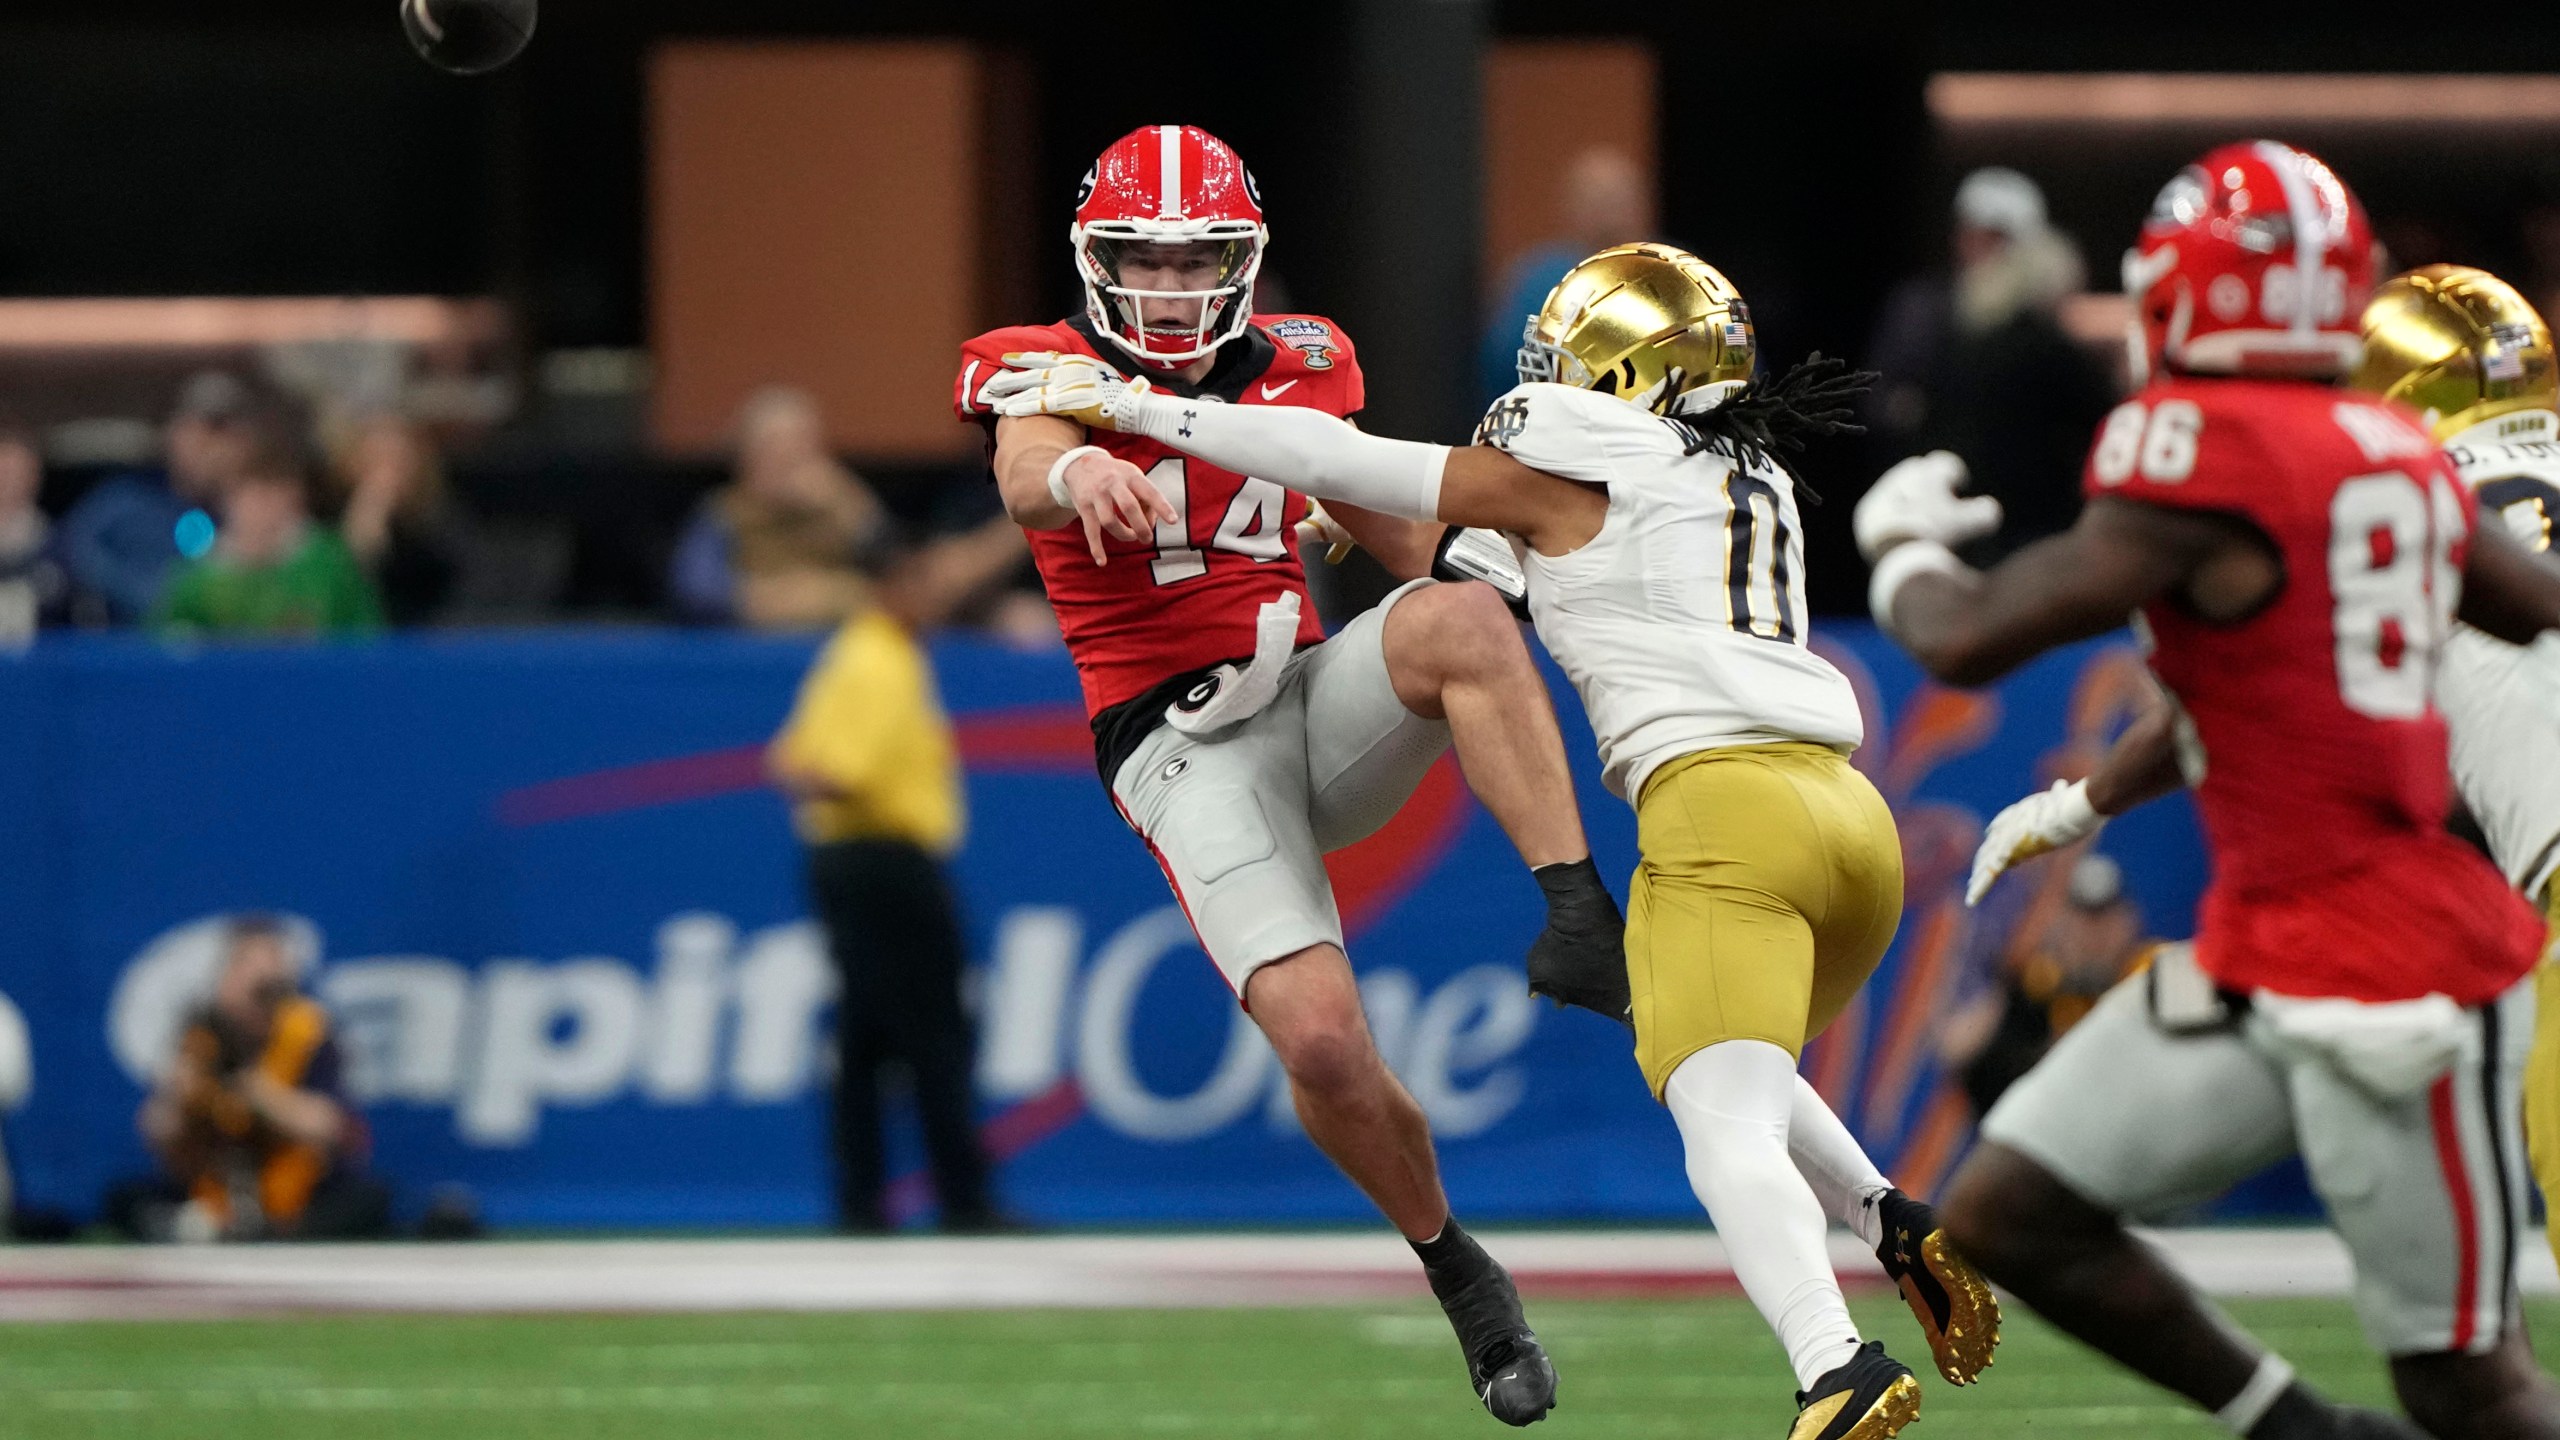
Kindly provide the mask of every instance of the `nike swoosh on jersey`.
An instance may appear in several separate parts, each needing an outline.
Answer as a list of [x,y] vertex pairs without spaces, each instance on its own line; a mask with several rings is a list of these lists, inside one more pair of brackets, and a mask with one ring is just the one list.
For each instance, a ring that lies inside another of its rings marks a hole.
[[1267,383],[1261,386],[1261,395],[1264,400],[1269,401],[1284,393],[1299,383],[1299,379],[1293,379],[1275,386]]

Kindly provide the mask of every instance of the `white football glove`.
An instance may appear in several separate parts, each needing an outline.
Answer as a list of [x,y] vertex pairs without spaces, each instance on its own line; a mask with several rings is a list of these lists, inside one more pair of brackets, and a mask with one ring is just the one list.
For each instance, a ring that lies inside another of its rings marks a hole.
[[1886,471],[1859,501],[1853,515],[1853,532],[1861,553],[1871,564],[1895,546],[1908,541],[1932,541],[1950,547],[1994,533],[2002,523],[2002,506],[1996,498],[1987,496],[1962,497],[1957,492],[1970,476],[1963,459],[1952,452],[1941,450],[1903,460]]
[[1976,855],[1965,897],[1967,907],[1976,906],[2003,872],[2022,861],[2056,850],[2093,834],[2102,828],[2107,818],[2094,810],[2087,798],[2086,781],[2056,782],[2052,787],[2011,804],[1991,820]]
[[1309,514],[1298,524],[1297,531],[1301,547],[1311,547],[1318,544],[1326,546],[1326,563],[1339,565],[1357,543],[1348,531],[1317,502],[1310,502]]
[[1130,428],[1139,404],[1153,389],[1144,378],[1125,379],[1090,357],[1049,352],[1019,352],[1003,356],[1007,368],[990,377],[978,393],[977,402],[999,416],[1018,417],[1047,414],[1074,420],[1090,429],[1111,430]]

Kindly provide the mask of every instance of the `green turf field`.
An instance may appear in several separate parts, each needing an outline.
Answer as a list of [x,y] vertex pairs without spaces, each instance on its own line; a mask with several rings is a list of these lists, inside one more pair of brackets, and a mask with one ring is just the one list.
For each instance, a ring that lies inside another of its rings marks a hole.
[[[1296,1436],[1417,1440],[1502,1433],[1467,1397],[1454,1344],[1435,1309],[1412,1306],[1291,1310],[501,1318],[382,1318],[0,1327],[0,1436],[8,1440],[431,1440],[872,1437],[899,1440],[996,1437]],[[1536,1305],[1532,1313],[1562,1366],[1561,1407],[1540,1435],[1640,1437],[1782,1436],[1792,1388],[1773,1343],[1741,1300]],[[2012,1315],[2000,1360],[1979,1388],[1958,1392],[1928,1377],[1922,1431],[1949,1440],[2214,1434],[2199,1418],[2025,1318]],[[2342,1302],[2240,1304],[2238,1314],[2335,1395],[2380,1401],[2384,1385]],[[1911,1362],[1926,1358],[1897,1302],[1861,1301],[1860,1320]],[[2560,1325],[2560,1303],[2536,1307],[2536,1322]]]

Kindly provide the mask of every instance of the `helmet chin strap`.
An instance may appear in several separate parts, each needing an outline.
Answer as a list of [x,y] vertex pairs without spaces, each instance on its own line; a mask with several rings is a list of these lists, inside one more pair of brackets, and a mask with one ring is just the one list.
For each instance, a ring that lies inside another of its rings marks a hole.
[[[2124,250],[2120,263],[2121,289],[2134,304],[2135,312],[2127,321],[2126,340],[2131,381],[2138,387],[2152,378],[2153,358],[2140,311],[2152,287],[2174,269],[2178,258],[2176,246],[2166,246],[2147,260],[2138,245]],[[2182,322],[2175,327],[2181,339],[2185,328]],[[2165,349],[2175,342],[2165,342]]]
[[1677,417],[1695,417],[1715,412],[1748,387],[1749,381],[1724,381],[1701,386],[1677,396],[1670,402],[1669,413]]
[[2163,361],[2179,358],[2186,345],[2193,318],[2193,293],[2182,281],[2178,288],[2175,304],[2163,340]]

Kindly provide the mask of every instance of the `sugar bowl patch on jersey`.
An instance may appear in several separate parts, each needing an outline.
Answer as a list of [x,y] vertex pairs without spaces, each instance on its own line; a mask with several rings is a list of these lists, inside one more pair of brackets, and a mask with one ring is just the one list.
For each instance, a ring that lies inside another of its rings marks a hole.
[[1292,317],[1272,321],[1265,328],[1275,342],[1299,353],[1306,369],[1319,371],[1333,368],[1337,354],[1343,349],[1343,344],[1330,325],[1322,320],[1304,317]]

